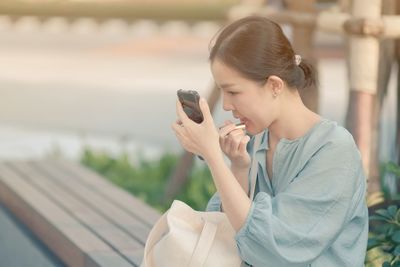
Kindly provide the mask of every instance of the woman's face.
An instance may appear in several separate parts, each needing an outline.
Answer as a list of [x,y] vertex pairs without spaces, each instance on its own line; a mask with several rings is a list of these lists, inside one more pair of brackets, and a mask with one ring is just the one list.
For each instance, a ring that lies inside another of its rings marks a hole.
[[247,132],[253,135],[261,132],[273,122],[277,116],[279,111],[278,102],[273,96],[273,92],[271,82],[269,81],[263,85],[243,77],[240,73],[224,64],[220,60],[216,59],[211,63],[211,71],[217,86],[221,89],[223,101],[223,108],[227,111],[232,111],[233,116],[238,119],[243,123],[245,123]]

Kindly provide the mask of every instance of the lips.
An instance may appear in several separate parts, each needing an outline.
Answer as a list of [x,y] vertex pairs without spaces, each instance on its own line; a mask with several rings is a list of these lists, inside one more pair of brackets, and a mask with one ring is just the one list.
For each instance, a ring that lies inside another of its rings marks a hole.
[[241,123],[246,123],[248,120],[245,118],[235,117],[240,120]]
[[246,118],[239,116],[241,115],[236,114],[232,114],[234,118],[239,119],[241,124],[246,124],[247,120],[248,121]]

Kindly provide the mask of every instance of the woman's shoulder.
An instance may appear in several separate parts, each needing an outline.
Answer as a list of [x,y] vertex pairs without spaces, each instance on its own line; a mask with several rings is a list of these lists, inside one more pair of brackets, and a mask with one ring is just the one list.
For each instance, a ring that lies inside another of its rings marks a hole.
[[318,142],[320,145],[329,144],[337,146],[337,145],[344,146],[351,146],[355,145],[355,143],[352,134],[344,127],[340,125],[335,121],[326,118],[322,118],[319,127],[318,126],[311,137],[310,135],[310,140],[314,140],[314,142]]
[[[365,180],[363,173],[361,155],[350,132],[344,127],[340,125],[336,122],[328,119],[324,119],[316,130],[309,136],[307,140],[304,140],[303,149],[299,158],[301,158],[301,168],[304,172],[309,173],[319,174],[322,172],[326,173],[325,179],[320,180],[330,181],[331,176],[335,176],[335,182],[343,181],[343,184],[348,184],[348,181],[353,181],[353,186],[354,190],[359,184]],[[342,173],[344,175],[338,175],[338,173]]]
[[[339,148],[344,151],[346,150],[359,153],[352,135],[346,128],[340,125],[335,121],[325,118],[320,118],[322,119],[312,127],[306,135],[294,140],[280,139],[281,146],[280,148],[284,151],[294,151],[301,152],[303,158],[307,154],[312,155],[323,148]],[[251,138],[247,145],[248,152],[252,153],[256,138],[260,138],[261,147],[267,147],[268,129],[266,129],[257,135],[251,137]]]
[[317,153],[318,151],[325,150],[336,152],[338,157],[344,157],[349,154],[353,159],[360,159],[360,154],[353,137],[351,133],[344,127],[340,125],[335,121],[329,119],[323,118],[316,129],[304,140],[303,146],[304,150],[308,150],[313,154]]

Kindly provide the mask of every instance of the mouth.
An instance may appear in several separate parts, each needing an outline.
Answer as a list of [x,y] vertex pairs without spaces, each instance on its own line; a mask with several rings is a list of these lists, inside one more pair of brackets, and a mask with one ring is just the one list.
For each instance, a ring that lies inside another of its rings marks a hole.
[[246,124],[248,121],[246,118],[242,117],[237,114],[233,114],[233,117],[239,120],[240,122],[240,124]]
[[244,118],[240,118],[241,125],[242,124],[246,124],[247,123],[247,119]]

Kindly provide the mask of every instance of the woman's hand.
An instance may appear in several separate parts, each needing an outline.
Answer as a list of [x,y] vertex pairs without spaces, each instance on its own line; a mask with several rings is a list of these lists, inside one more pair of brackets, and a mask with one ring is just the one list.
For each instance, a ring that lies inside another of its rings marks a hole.
[[250,165],[251,159],[249,154],[246,149],[247,144],[251,138],[241,129],[235,129],[235,124],[229,121],[226,121],[224,126],[219,131],[219,139],[220,145],[222,150],[225,154],[230,160],[233,167],[239,169],[245,168],[247,169]]
[[208,162],[211,157],[222,153],[219,143],[219,135],[214,123],[209,107],[205,99],[201,97],[199,105],[204,117],[203,122],[199,124],[191,120],[184,111],[180,102],[176,101],[176,108],[178,120],[171,126],[182,146],[188,151],[201,156]]

